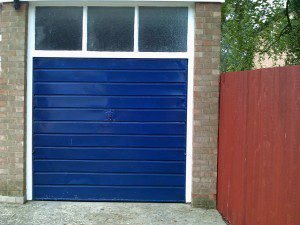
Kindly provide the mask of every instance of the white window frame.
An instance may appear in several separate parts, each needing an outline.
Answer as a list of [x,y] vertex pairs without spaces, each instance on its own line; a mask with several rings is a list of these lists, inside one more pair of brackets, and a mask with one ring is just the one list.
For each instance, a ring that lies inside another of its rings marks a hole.
[[[26,121],[27,125],[26,134],[26,194],[27,200],[32,200],[33,183],[32,174],[33,176],[32,143],[32,120],[33,122],[32,103],[33,61],[33,57],[59,57],[82,58],[166,58],[188,59],[188,76],[187,111],[186,159],[186,190],[185,197],[187,203],[190,203],[192,198],[192,160],[193,126],[193,85],[194,63],[194,45],[195,7],[194,3],[180,2],[110,2],[30,2],[28,16],[28,43],[27,66],[27,110]],[[138,52],[138,6],[167,7],[188,7],[187,52]],[[134,33],[134,51],[130,52],[105,52],[87,51],[87,6],[112,6],[126,7],[130,6],[135,8]],[[76,51],[35,50],[35,8],[38,6],[79,6],[83,7],[83,31],[82,40],[83,46],[82,50]]]
[[[50,57],[73,57],[78,55],[82,55],[82,57],[91,57],[102,58],[104,54],[107,58],[128,58],[129,53],[131,58],[151,58],[154,53],[166,58],[188,58],[188,39],[187,42],[187,51],[181,52],[139,52],[138,46],[139,36],[139,6],[166,7],[185,7],[189,8],[191,4],[174,3],[170,4],[162,3],[158,4],[158,3],[153,4],[147,3],[117,3],[100,3],[96,4],[94,3],[88,4],[64,3],[59,2],[55,4],[51,3],[46,3],[42,2],[37,4],[33,4],[33,9],[35,12],[35,7],[40,6],[68,6],[83,7],[82,36],[82,50],[35,50],[35,28],[34,31],[34,35],[32,40],[33,44],[33,57],[43,57],[46,55]],[[133,51],[87,51],[87,40],[88,30],[87,26],[88,8],[89,6],[118,7],[130,7],[134,8],[134,46]],[[156,56],[153,57],[156,58]]]

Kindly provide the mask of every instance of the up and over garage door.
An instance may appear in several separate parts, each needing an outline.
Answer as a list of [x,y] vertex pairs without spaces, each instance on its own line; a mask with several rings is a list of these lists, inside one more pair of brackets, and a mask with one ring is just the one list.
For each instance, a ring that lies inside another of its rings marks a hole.
[[104,7],[106,6],[47,6],[43,5],[31,6],[29,17],[36,19],[32,25],[35,32],[29,32],[30,41],[34,40],[34,45],[30,45],[30,81],[29,90],[33,93],[31,110],[32,112],[32,137],[32,157],[29,162],[32,167],[32,176],[28,182],[32,187],[32,199],[37,200],[119,201],[171,202],[186,202],[186,182],[187,95],[188,52],[187,47],[188,7],[154,7],[137,5]]
[[33,93],[33,144],[34,152],[33,197],[37,200],[94,200],[117,201],[154,201],[185,202],[185,166],[186,126],[187,60],[171,59],[86,59],[64,58],[35,58],[33,76],[34,80]]

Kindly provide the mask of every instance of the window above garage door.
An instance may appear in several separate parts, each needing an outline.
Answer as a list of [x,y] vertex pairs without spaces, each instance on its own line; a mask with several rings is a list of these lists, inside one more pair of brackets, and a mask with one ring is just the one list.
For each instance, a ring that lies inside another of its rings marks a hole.
[[188,14],[188,7],[177,6],[173,7],[129,6],[124,7],[116,6],[94,6],[90,7],[70,6],[55,7],[51,6],[37,6],[35,16],[35,51],[65,51],[106,52],[187,52]]

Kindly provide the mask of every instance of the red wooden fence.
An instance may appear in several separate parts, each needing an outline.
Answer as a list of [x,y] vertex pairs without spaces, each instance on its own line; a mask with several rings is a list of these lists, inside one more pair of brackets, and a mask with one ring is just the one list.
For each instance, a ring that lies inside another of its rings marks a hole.
[[220,213],[233,225],[300,225],[300,219],[300,66],[287,67],[228,73],[222,74],[221,79],[221,94],[219,140],[218,173],[218,196],[217,207]]

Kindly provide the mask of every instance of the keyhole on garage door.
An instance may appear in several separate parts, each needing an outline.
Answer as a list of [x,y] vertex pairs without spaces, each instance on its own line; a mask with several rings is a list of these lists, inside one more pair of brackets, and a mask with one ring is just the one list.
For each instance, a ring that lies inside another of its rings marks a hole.
[[106,117],[108,121],[113,121],[114,119],[114,111],[110,110],[106,111]]

